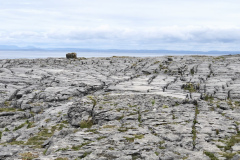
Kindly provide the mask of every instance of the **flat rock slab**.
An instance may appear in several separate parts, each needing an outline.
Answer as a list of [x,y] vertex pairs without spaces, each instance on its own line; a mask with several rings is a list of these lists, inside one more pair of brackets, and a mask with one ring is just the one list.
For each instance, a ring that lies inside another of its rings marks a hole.
[[0,159],[24,159],[25,155],[33,159],[101,159],[147,159],[151,160],[158,159],[202,159],[239,159],[240,101],[240,55],[214,57],[206,56],[169,56],[145,58],[130,57],[83,58],[73,59],[57,58],[0,60]]

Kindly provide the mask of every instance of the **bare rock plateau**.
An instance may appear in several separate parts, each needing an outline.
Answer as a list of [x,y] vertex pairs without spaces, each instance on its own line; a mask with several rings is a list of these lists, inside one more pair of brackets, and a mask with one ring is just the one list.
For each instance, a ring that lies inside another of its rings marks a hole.
[[206,56],[171,56],[143,58],[135,57],[81,58],[74,59],[58,58],[34,59],[0,59],[0,160],[32,160],[76,160],[80,159],[91,160],[176,160],[240,160],[240,55],[227,55],[218,57]]

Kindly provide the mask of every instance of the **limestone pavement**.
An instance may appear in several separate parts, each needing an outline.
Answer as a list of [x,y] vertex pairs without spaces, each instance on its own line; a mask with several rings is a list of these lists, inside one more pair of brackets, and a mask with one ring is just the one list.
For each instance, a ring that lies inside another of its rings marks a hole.
[[50,159],[65,160],[69,159],[130,160],[144,159],[149,160],[169,160],[173,159],[206,160],[210,159],[219,160],[231,159],[236,160],[240,159],[240,55],[228,55],[219,57],[201,56],[172,56],[140,58],[136,57],[119,57],[67,59],[63,58],[31,59],[0,59],[0,159],[10,160],[15,159]]

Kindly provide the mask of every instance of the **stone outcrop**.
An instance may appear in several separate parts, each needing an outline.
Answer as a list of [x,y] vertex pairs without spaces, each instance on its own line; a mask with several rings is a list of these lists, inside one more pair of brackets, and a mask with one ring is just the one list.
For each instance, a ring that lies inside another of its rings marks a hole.
[[58,58],[36,59],[14,59],[0,60],[0,159],[10,160],[15,159],[23,159],[27,157],[38,159],[99,159],[103,160],[118,159],[147,159],[152,160],[185,159],[193,160],[198,159],[204,160],[213,159],[239,159],[240,155],[240,77],[240,55],[214,57],[206,56],[169,56],[149,58],[127,57],[87,58],[72,59]]
[[73,52],[74,53],[67,53],[66,56],[67,59],[76,59],[77,58],[77,54]]

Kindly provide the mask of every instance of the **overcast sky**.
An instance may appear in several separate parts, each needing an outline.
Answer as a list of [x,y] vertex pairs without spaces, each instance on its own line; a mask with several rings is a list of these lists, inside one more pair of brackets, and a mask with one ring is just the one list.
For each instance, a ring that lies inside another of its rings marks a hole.
[[214,50],[232,50],[230,51],[240,50],[240,0],[0,0],[0,45],[9,45],[45,47],[72,47],[83,48],[106,49],[158,49],[181,50],[199,50],[203,51]]

